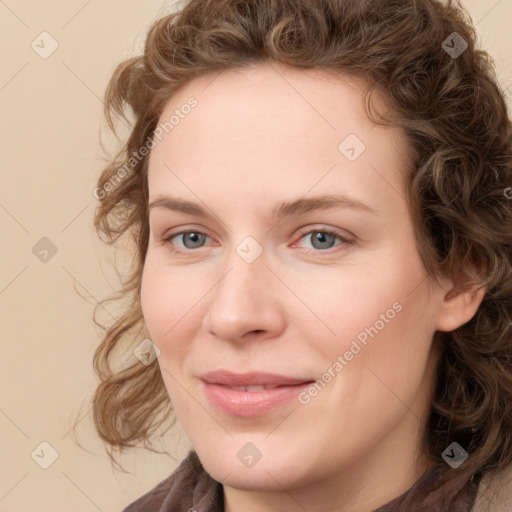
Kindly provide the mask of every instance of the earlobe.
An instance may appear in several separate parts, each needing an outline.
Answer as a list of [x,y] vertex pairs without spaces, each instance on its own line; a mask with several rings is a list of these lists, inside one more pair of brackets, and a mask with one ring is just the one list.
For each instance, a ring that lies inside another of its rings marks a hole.
[[438,317],[437,326],[437,330],[445,332],[449,332],[454,330],[470,321],[476,313],[485,295],[485,286],[480,286],[474,285],[461,287],[456,285],[451,288],[443,297]]

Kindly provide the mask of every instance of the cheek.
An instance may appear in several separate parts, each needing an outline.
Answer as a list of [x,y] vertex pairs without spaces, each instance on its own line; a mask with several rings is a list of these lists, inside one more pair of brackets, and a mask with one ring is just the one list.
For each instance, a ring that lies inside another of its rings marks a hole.
[[[141,284],[141,305],[144,318],[147,328],[153,340],[163,352],[179,345],[178,340],[182,338],[186,328],[194,314],[194,309],[191,310],[192,305],[197,302],[200,291],[197,287],[188,285],[184,277],[174,270],[168,269],[154,262],[149,257],[144,267]],[[168,342],[173,339],[172,345]]]
[[407,280],[399,276],[393,276],[394,269],[379,268],[374,271],[364,268],[354,268],[340,271],[338,275],[322,276],[315,280],[294,280],[297,295],[302,298],[309,311],[303,309],[295,320],[299,326],[309,331],[306,338],[316,340],[316,349],[331,355],[343,353],[349,349],[353,340],[358,340],[363,348],[373,337],[381,337],[385,332],[389,332],[391,324],[401,324],[405,307],[405,298],[410,289]]
[[335,387],[339,392],[339,404],[342,409],[350,396],[350,409],[356,418],[362,419],[372,411],[380,417],[390,419],[400,416],[403,406],[402,401],[411,404],[419,390],[426,386],[425,374],[430,358],[432,338],[435,331],[432,310],[428,294],[428,286],[426,282],[416,288],[406,267],[403,267],[403,274],[390,276],[387,283],[376,284],[371,291],[371,299],[365,301],[362,293],[353,297],[353,304],[347,304],[348,312],[343,315],[348,328],[340,343],[332,353],[334,362],[339,354],[343,357],[343,369]]
[[147,258],[144,266],[141,284],[141,307],[146,325],[152,337],[153,341],[157,342],[160,337],[156,334],[163,330],[163,322],[166,317],[163,313],[169,305],[164,289],[162,281],[159,279],[149,258]]
[[195,328],[192,322],[197,320],[194,315],[198,312],[191,306],[197,302],[197,289],[186,285],[183,273],[178,273],[153,262],[151,258],[147,258],[144,268],[141,283],[141,305],[145,323],[151,339],[160,349],[160,355],[157,360],[167,392],[176,412],[182,411],[182,378],[180,369],[189,351]]
[[307,331],[307,339],[314,340],[313,348],[323,362],[326,370],[342,356],[344,360],[341,364],[353,367],[348,373],[352,374],[356,368],[373,368],[383,370],[399,383],[400,373],[421,372],[428,358],[432,337],[434,333],[433,310],[428,297],[428,283],[424,281],[425,273],[418,259],[406,257],[398,253],[385,258],[380,258],[378,265],[354,268],[342,273],[338,279],[321,279],[305,282],[298,289],[298,296],[307,297],[307,304],[312,311],[317,312],[321,322],[308,314],[312,320],[306,324],[305,320],[298,320]]

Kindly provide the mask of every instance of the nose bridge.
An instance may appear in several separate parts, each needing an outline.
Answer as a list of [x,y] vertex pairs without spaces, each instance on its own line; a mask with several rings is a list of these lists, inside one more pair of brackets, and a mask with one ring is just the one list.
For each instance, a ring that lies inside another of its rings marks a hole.
[[225,296],[226,299],[233,297],[241,303],[246,296],[248,300],[257,301],[256,292],[259,292],[255,288],[258,283],[262,284],[266,280],[272,275],[266,267],[267,263],[267,258],[262,246],[253,236],[246,236],[236,245],[232,248],[226,257],[224,278],[218,283],[216,296]]
[[[233,250],[227,259],[226,264],[227,271],[217,285],[215,295],[215,302],[220,303],[223,308],[229,308],[238,315],[242,314],[246,308],[246,306],[250,306],[254,309],[260,301],[260,295],[264,294],[269,288],[268,283],[264,284],[269,278],[271,274],[266,267],[265,256],[262,254],[252,260],[251,248],[245,252],[242,250],[248,248],[242,243]],[[251,254],[251,258],[247,257]]]

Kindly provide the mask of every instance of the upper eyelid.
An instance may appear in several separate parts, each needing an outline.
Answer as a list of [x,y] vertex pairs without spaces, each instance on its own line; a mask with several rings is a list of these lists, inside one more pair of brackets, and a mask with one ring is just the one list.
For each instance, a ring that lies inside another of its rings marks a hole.
[[203,234],[210,238],[214,238],[211,236],[202,228],[186,227],[174,232],[173,231],[172,229],[164,231],[160,238],[165,239],[172,237],[171,238],[178,235],[191,232]]

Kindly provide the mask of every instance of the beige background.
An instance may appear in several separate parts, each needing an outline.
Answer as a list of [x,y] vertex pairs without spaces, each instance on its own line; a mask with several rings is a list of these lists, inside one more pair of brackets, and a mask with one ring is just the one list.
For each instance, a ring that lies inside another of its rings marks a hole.
[[[0,215],[3,243],[0,280],[1,321],[0,422],[0,512],[23,511],[117,512],[169,474],[186,452],[188,444],[179,427],[169,434],[165,447],[171,456],[135,450],[121,460],[130,473],[114,471],[91,421],[90,400],[96,384],[91,361],[99,334],[92,321],[93,306],[117,287],[118,280],[112,269],[113,252],[97,240],[91,223],[96,201],[92,194],[102,163],[102,152],[98,142],[100,130],[106,135],[101,102],[107,81],[116,64],[139,50],[146,30],[153,20],[172,9],[172,3],[153,0],[71,0],[65,1],[0,0],[0,32],[2,39],[0,65],[0,97],[2,186],[0,192]],[[512,0],[463,0],[479,30],[482,46],[494,56],[501,83],[512,91],[512,37],[509,27],[512,20]],[[58,252],[48,254],[44,263],[31,250],[42,237],[48,237]],[[48,442],[59,455],[46,470],[38,464],[50,460],[51,450],[41,442]],[[59,46],[46,60],[38,54],[51,49],[52,37]],[[76,418],[80,419],[76,439],[70,430]],[[51,36],[39,36],[45,30]]]

